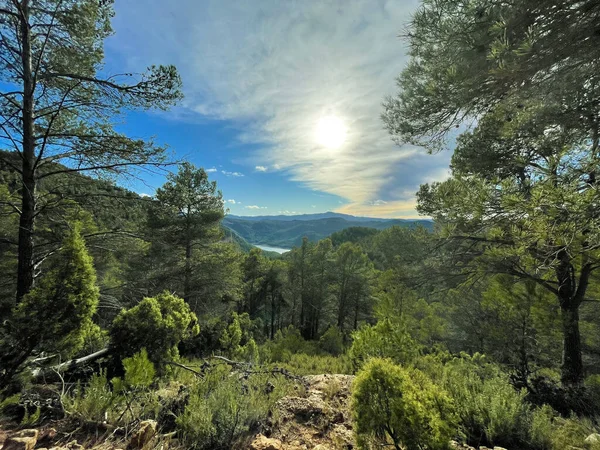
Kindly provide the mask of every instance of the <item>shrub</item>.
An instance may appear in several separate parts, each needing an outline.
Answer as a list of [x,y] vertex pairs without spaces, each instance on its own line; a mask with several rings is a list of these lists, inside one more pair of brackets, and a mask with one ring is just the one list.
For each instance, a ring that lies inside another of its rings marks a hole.
[[240,448],[234,445],[246,435],[257,430],[260,424],[266,420],[276,401],[289,391],[290,385],[287,381],[262,375],[252,375],[248,377],[235,376],[222,365],[213,369],[191,389],[189,401],[183,413],[177,419],[177,424],[187,445],[186,448],[203,449],[219,449]]
[[85,389],[78,383],[73,393],[64,395],[62,400],[66,413],[82,420],[92,422],[101,422],[107,419],[109,412],[115,405],[121,401],[120,396],[112,391],[107,381],[106,371],[102,371],[98,373],[93,374],[88,385]]
[[317,344],[313,342],[306,341],[301,335],[300,331],[291,325],[282,330],[278,330],[273,340],[265,344],[262,349],[262,356],[264,361],[281,362],[286,362],[290,361],[294,354],[318,355],[319,351]]
[[409,335],[400,325],[394,324],[388,320],[383,320],[378,322],[375,326],[364,326],[360,329],[352,334],[352,345],[349,351],[349,355],[355,368],[358,369],[370,358],[389,358],[399,364],[406,364],[414,361],[419,352],[417,344],[413,341]]
[[449,392],[455,403],[460,425],[468,443],[474,446],[487,444],[491,445],[510,446],[519,445],[527,441],[530,409],[525,400],[525,391],[516,391],[510,383],[507,375],[502,372],[497,366],[486,362],[484,358],[478,355],[471,357],[464,355],[446,363],[443,370],[442,386]]
[[3,343],[4,348],[0,360],[0,386],[10,381],[30,355],[35,352],[55,352],[67,357],[78,351],[84,345],[83,332],[91,323],[91,319],[96,310],[99,298],[99,290],[96,284],[96,275],[91,256],[87,252],[85,242],[80,233],[80,223],[75,223],[74,227],[66,236],[54,263],[34,289],[23,297],[22,301],[17,305],[8,321],[7,341]]
[[351,407],[355,423],[358,447],[366,449],[393,444],[397,450],[404,448],[410,449],[427,448],[431,450],[448,448],[452,433],[453,418],[450,399],[445,392],[434,385],[423,373],[416,369],[406,369],[394,364],[391,360],[375,358],[370,360],[358,374],[354,384]]
[[307,375],[314,375],[327,373],[332,374],[349,374],[353,373],[351,362],[347,356],[343,355],[336,357],[328,355],[316,355],[312,356],[302,353],[298,353],[290,356],[287,362],[276,365],[282,366],[294,374],[302,376]]
[[177,347],[180,342],[197,334],[199,330],[196,317],[184,300],[171,294],[165,292],[155,297],[145,298],[134,307],[128,310],[121,311],[115,319],[110,332],[112,354],[119,360],[132,356],[145,348],[150,359],[160,373],[164,371],[164,360],[176,359],[178,355]]
[[553,420],[557,413],[549,406],[546,405],[534,410],[531,415],[531,418],[529,434],[529,445],[536,450],[553,450],[553,432],[554,434]]
[[344,338],[342,332],[336,326],[331,326],[321,337],[319,341],[319,347],[324,351],[334,356],[337,356],[343,353],[344,349]]

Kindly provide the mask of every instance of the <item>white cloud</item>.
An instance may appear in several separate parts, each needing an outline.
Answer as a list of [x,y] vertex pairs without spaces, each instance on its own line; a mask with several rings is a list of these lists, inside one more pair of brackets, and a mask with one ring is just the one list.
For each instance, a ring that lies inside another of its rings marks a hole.
[[234,172],[222,170],[221,173],[229,177],[242,177],[245,175],[242,173],[238,172]]
[[227,203],[234,204],[238,204],[242,202],[237,202],[233,199],[228,199],[224,201]]
[[295,211],[292,211],[285,210],[281,211],[278,211],[278,214],[285,215],[294,215],[299,214]]
[[268,209],[268,207],[264,207],[255,205],[249,205],[244,207],[247,209],[251,209],[255,210],[260,209]]
[[260,165],[255,167],[255,170],[259,172],[265,172],[269,169],[265,166],[260,166]]
[[312,208],[316,208],[316,205],[311,205]]
[[386,204],[389,202],[382,200],[376,200],[372,201],[366,203],[373,206],[381,206]]
[[[406,46],[398,37],[420,0],[344,0],[285,2],[278,0],[264,0],[258,3],[227,0],[181,0],[177,2],[146,0],[142,9],[134,2],[117,2],[117,13],[114,23],[116,35],[108,44],[128,61],[132,70],[140,70],[150,63],[174,63],[182,74],[186,96],[184,112],[239,123],[239,138],[244,142],[261,145],[262,150],[248,156],[265,163],[274,170],[284,170],[289,177],[314,189],[346,198],[344,209],[377,201],[385,193],[388,208],[408,200],[392,193],[410,191],[412,201],[420,183],[439,175],[449,162],[449,152],[424,157],[422,150],[406,146],[399,148],[392,143],[380,120],[381,104],[385,96],[396,92],[395,79],[407,62]],[[316,144],[315,133],[320,116],[333,114],[339,116],[348,130],[346,142],[338,151],[325,149]]]
[[213,167],[213,168],[206,169],[205,171],[208,173],[218,172],[217,171],[217,169]]
[[152,196],[151,194],[145,193],[139,193],[137,194],[141,197],[147,198],[151,198]]

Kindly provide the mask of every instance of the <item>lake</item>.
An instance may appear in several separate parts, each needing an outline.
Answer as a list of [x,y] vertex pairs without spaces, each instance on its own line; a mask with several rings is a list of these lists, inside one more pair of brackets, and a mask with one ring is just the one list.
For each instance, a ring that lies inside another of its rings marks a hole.
[[252,244],[252,245],[261,249],[264,251],[267,251],[276,252],[280,254],[290,251],[292,249],[276,247],[264,245],[254,244]]

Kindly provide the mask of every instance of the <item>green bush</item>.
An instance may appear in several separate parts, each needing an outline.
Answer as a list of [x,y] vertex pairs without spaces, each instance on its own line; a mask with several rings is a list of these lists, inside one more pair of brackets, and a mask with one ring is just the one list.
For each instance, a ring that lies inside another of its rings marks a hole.
[[321,337],[319,340],[319,345],[320,349],[334,356],[338,356],[344,352],[344,337],[342,333],[338,328],[334,326],[330,326],[327,330]]
[[553,450],[553,435],[555,430],[553,423],[556,413],[551,407],[546,405],[534,410],[531,415],[529,434],[529,440],[530,447],[536,450]]
[[246,377],[236,376],[223,366],[216,366],[192,387],[188,403],[183,413],[177,419],[177,424],[188,449],[223,449],[240,448],[234,445],[250,433],[258,431],[259,425],[266,420],[276,401],[288,393],[291,384],[287,381],[257,374]]
[[278,330],[275,336],[274,340],[266,343],[262,348],[262,360],[274,362],[286,362],[290,361],[294,354],[316,355],[320,353],[317,342],[306,341],[301,335],[300,331],[291,325],[282,330]]
[[99,290],[96,284],[96,274],[92,259],[87,250],[80,232],[81,225],[76,221],[73,228],[65,237],[59,252],[52,261],[52,265],[33,289],[23,297],[6,322],[8,333],[2,343],[3,350],[0,356],[0,385],[9,383],[20,370],[24,362],[35,352],[47,352],[58,353],[67,358],[71,356],[84,346],[84,331],[92,325],[91,319],[97,308],[99,297]]
[[364,326],[352,334],[352,345],[349,351],[349,355],[354,365],[355,369],[358,369],[371,358],[389,358],[399,364],[406,364],[414,362],[419,353],[418,345],[414,342],[406,331],[400,325],[394,324],[388,320],[383,320],[378,322],[375,326]]
[[501,371],[498,366],[488,363],[478,355],[471,357],[464,355],[446,363],[443,368],[441,385],[449,392],[455,403],[460,425],[468,443],[473,446],[482,445],[517,446],[527,442],[529,431],[528,426],[529,422],[530,408],[525,401],[525,391],[516,391],[510,383],[508,376]]
[[102,371],[98,373],[93,374],[87,387],[83,388],[79,382],[72,393],[63,395],[62,402],[68,415],[74,416],[81,420],[89,422],[102,422],[107,419],[111,420],[110,414],[115,406],[122,402],[122,397],[110,388],[106,375],[106,371]]
[[425,448],[432,450],[448,448],[452,435],[453,417],[451,400],[443,390],[436,386],[418,369],[406,369],[395,364],[389,359],[372,358],[357,375],[353,388],[353,393],[351,406],[355,424],[355,431],[359,447],[363,449],[372,449],[393,444],[397,450],[404,448],[411,450]]
[[165,292],[155,297],[145,298],[134,307],[128,310],[121,311],[114,321],[110,333],[110,340],[111,353],[119,360],[132,356],[146,348],[150,359],[160,374],[164,371],[164,361],[178,358],[178,344],[183,340],[196,335],[199,331],[195,314],[190,309],[184,300],[171,294]]

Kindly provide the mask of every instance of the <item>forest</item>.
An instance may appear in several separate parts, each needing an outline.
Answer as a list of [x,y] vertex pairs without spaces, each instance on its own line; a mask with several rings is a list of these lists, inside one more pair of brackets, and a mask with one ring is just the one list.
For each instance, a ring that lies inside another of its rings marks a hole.
[[[168,110],[183,101],[183,84],[175,66],[153,65],[144,73],[105,73],[103,43],[112,33],[113,1],[81,0],[1,0],[0,5],[0,117],[0,448],[6,450],[65,449],[207,449],[298,450],[368,449],[429,450],[486,448],[535,450],[600,449],[600,192],[597,181],[600,163],[600,3],[594,0],[423,0],[401,35],[409,50],[409,62],[396,81],[397,93],[384,100],[380,120],[397,145],[413,145],[430,154],[453,150],[448,180],[422,184],[417,195],[417,211],[434,224],[373,228],[368,221],[315,240],[306,235],[293,249],[279,257],[251,246],[228,227],[226,202],[210,172],[187,161],[171,161],[165,147],[117,132],[114,125],[125,110]],[[166,182],[151,196],[142,196],[122,187],[121,180],[137,176],[140,170],[168,170]]]

